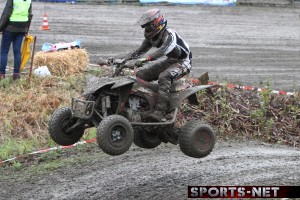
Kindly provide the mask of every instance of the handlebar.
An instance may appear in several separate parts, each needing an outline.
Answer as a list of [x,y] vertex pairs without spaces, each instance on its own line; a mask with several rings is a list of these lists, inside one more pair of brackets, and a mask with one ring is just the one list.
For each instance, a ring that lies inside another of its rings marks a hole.
[[127,65],[125,64],[130,60],[126,59],[111,59],[110,62],[110,64],[116,68],[112,76],[113,77],[119,76],[122,71],[127,68],[131,70],[127,70],[127,72],[131,75],[135,74],[134,73],[134,69],[133,69]]
[[112,76],[113,77],[119,76],[121,72],[122,72],[125,67],[126,69],[125,65],[121,65],[123,66],[119,66],[118,69],[117,67]]
[[97,63],[101,66],[104,65],[109,66],[115,69],[112,75],[112,77],[115,77],[120,75],[123,70],[124,69],[126,68],[131,69],[126,71],[128,74],[133,75],[134,73],[133,67],[132,66],[130,67],[125,64],[129,61],[131,60],[127,59],[124,59],[126,58],[120,59],[110,58],[106,60],[101,60]]

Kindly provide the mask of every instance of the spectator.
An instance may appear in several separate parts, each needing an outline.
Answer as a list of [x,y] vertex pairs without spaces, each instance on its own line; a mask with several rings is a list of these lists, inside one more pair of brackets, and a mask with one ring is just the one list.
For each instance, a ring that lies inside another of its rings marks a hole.
[[0,21],[0,33],[2,33],[1,48],[0,76],[0,78],[5,78],[7,62],[8,62],[8,54],[11,44],[13,44],[14,62],[13,79],[19,79],[20,77],[21,52],[21,48],[24,36],[28,33],[29,28],[32,17],[32,5],[31,0],[7,0],[6,4],[2,13]]

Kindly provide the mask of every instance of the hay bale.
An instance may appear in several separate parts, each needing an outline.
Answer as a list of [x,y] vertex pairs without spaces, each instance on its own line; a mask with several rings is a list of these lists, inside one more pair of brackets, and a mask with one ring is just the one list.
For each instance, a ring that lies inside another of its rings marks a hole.
[[69,49],[71,50],[66,50],[54,52],[37,52],[34,57],[33,66],[38,67],[43,66],[47,66],[52,75],[61,76],[65,76],[73,74],[82,72],[86,70],[88,66],[89,61],[87,51],[84,49]]

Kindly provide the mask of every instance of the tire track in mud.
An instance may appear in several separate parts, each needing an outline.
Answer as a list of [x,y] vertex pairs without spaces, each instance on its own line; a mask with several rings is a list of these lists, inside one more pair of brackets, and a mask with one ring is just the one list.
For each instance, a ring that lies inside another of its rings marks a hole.
[[114,157],[109,156],[105,159],[91,160],[84,164],[69,166],[65,168],[54,171],[50,174],[46,174],[42,176],[18,180],[18,182],[1,183],[2,190],[4,194],[0,195],[6,199],[125,199],[187,199],[187,185],[300,185],[300,172],[299,168],[300,164],[300,150],[286,146],[274,145],[251,141],[252,142],[218,142],[212,153],[208,156],[202,159],[196,159],[185,156],[179,149],[179,146],[163,145],[152,150],[146,150],[138,148],[134,146],[126,153],[120,156]]

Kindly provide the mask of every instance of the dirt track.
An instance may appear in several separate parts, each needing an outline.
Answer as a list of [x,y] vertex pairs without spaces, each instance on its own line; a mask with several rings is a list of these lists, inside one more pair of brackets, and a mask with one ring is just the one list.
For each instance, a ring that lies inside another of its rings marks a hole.
[[[123,156],[92,159],[86,163],[71,166],[40,176],[30,175],[30,178],[22,178],[22,174],[13,174],[9,180],[0,179],[0,199],[180,199],[187,199],[187,185],[300,185],[300,151],[286,146],[270,145],[264,145],[254,142],[225,142],[219,141],[212,154],[203,159],[192,159],[182,154],[176,146],[164,145],[154,150],[143,150],[134,146]],[[193,76],[208,70],[212,80],[236,82],[258,86],[260,82],[270,80],[274,89],[296,90],[300,90],[300,42],[299,9],[293,8],[253,7],[236,7],[168,6],[161,6],[161,10],[165,13],[169,26],[179,32],[190,44],[194,57]],[[34,3],[34,18],[30,32],[38,37],[37,49],[40,49],[43,42],[69,42],[80,38],[84,48],[89,52],[91,63],[95,63],[99,57],[108,58],[131,50],[137,47],[142,40],[143,35],[141,30],[135,23],[137,19],[148,7],[99,5],[99,6],[60,4]],[[50,31],[39,31],[45,7],[48,12]],[[98,153],[100,158],[102,153]]]
[[[282,89],[290,91],[294,90],[299,91],[300,87],[300,12],[300,8],[256,7],[242,6],[230,7],[186,6],[161,6],[160,8],[168,20],[169,27],[176,30],[187,40],[193,52],[193,67],[192,74],[196,76],[203,72],[208,71],[213,81],[226,81],[248,85],[259,86],[260,82],[270,82],[273,89]],[[143,38],[142,29],[135,23],[142,13],[153,6],[105,5],[78,5],[64,4],[34,3],[34,17],[30,32],[38,37],[37,47],[39,51],[43,42],[70,42],[78,39],[82,41],[82,46],[88,50],[91,63],[96,63],[99,57],[107,58],[128,52],[138,47]],[[41,31],[43,16],[46,9],[50,31]]]
[[[33,175],[26,171],[14,172],[13,179],[5,180],[0,180],[1,195],[0,199],[6,200],[29,199],[68,199],[72,200],[95,199],[187,199],[187,185],[194,185],[285,185],[300,185],[300,173],[299,169],[300,161],[300,151],[286,146],[272,145],[255,142],[218,142],[213,152],[208,156],[202,159],[194,159],[186,156],[175,146],[163,145],[153,150],[145,150],[133,146],[127,153],[117,157],[109,157],[103,158],[103,153],[101,152],[91,154],[92,158],[85,163],[66,167],[40,176]],[[98,159],[95,155],[99,155]]]

